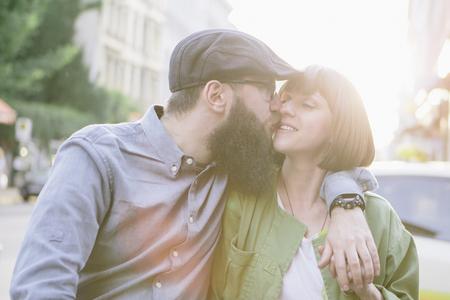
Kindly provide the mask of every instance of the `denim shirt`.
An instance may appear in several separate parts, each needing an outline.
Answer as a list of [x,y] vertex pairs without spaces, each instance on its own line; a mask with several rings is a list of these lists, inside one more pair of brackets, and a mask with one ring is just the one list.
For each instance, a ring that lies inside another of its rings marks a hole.
[[202,299],[206,297],[213,251],[218,239],[224,203],[221,199],[226,185],[226,176],[217,173],[214,163],[204,166],[198,166],[193,158],[186,155],[178,148],[161,123],[162,107],[153,107],[140,121],[113,125],[92,125],[76,133],[63,144],[59,151],[50,177],[39,197],[17,260],[11,286],[11,299]]

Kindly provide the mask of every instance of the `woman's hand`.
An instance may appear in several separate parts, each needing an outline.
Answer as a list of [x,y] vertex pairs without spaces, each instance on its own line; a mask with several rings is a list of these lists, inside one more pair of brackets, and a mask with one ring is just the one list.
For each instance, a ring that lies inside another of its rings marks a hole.
[[[346,270],[346,274],[349,281],[348,288],[347,290],[341,289],[346,294],[355,294],[362,300],[385,300],[381,293],[376,287],[373,283],[365,283],[362,285],[356,283],[353,279],[352,273],[349,265],[347,265]],[[337,276],[335,267],[334,256],[330,260],[329,266],[331,275],[335,278]],[[324,247],[320,245],[319,249],[319,253],[323,256]],[[363,268],[361,276],[365,277],[364,270]]]
[[384,298],[380,291],[379,291],[373,283],[365,284],[362,287],[356,284],[355,283],[352,277],[352,274],[348,268],[347,270],[347,275],[350,281],[349,287],[351,292],[352,293],[356,294],[361,300],[384,300]]
[[375,286],[373,283],[366,285],[365,284],[362,288],[358,288],[352,281],[350,284],[350,289],[362,300],[380,300],[384,299],[384,298],[381,293]]

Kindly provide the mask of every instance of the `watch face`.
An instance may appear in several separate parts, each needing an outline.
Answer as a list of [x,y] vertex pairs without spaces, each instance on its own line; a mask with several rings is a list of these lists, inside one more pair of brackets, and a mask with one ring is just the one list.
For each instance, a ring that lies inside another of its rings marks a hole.
[[363,211],[365,207],[365,204],[362,198],[357,194],[341,194],[332,205],[332,208],[336,207],[340,207],[346,209],[353,209],[356,207],[360,207]]
[[345,194],[341,194],[339,197],[347,199],[347,198],[350,199],[358,198],[359,196],[359,194],[356,194],[349,193]]

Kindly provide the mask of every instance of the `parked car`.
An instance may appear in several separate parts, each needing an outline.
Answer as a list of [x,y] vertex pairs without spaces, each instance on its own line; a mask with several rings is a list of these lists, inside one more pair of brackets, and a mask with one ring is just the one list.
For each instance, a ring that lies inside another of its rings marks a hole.
[[380,188],[375,192],[388,199],[397,212],[406,228],[414,235],[419,257],[420,291],[422,300],[450,299],[450,163],[446,162],[414,163],[398,162],[376,162],[371,167],[378,180]]
[[24,174],[24,184],[20,188],[20,193],[24,200],[24,201],[28,201],[32,196],[37,197],[44,186],[49,176],[50,170],[48,169],[35,169],[37,170],[32,170]]
[[13,184],[19,191],[24,201],[28,201],[33,196],[38,196],[45,184],[49,176],[51,164],[49,159],[47,153],[40,151],[36,145],[32,142],[25,143],[21,143],[18,155],[14,158],[13,163],[14,174],[13,179]]

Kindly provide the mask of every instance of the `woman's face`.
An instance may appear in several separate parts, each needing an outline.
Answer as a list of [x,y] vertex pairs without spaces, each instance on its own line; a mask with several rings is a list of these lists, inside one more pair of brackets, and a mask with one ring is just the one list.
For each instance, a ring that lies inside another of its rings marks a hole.
[[317,92],[308,96],[303,95],[299,92],[291,92],[285,91],[280,96],[281,105],[280,110],[281,118],[280,125],[276,130],[273,137],[274,148],[279,152],[287,155],[304,154],[315,156],[319,156],[330,141],[331,135],[332,114],[327,101]]

